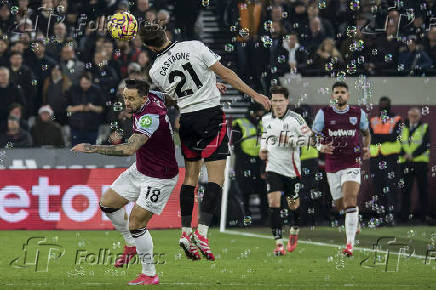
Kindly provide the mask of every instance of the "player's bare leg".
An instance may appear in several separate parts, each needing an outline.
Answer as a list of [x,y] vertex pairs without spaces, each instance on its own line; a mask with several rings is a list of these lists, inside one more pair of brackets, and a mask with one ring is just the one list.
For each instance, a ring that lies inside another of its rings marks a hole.
[[192,214],[194,203],[194,191],[197,184],[202,163],[202,160],[196,161],[189,161],[185,160],[185,176],[183,184],[181,188],[180,197],[181,218],[182,228],[182,234],[179,243],[180,247],[185,251],[187,258],[195,260],[199,260],[200,256],[196,247],[191,240],[192,234],[192,230],[191,226],[192,222]]
[[360,184],[356,182],[352,181],[346,181],[342,186],[342,190],[344,194],[343,200],[343,204],[345,209],[345,225],[347,240],[347,245],[343,252],[348,256],[352,256],[356,232],[358,228],[359,220],[359,210],[357,206],[357,198],[360,186]]
[[104,194],[101,198],[100,205],[101,209],[111,221],[114,226],[122,235],[125,241],[125,244],[123,254],[115,261],[114,266],[117,267],[123,267],[123,265],[128,263],[136,254],[135,242],[133,238],[130,233],[128,223],[129,225],[128,217],[124,208],[124,207],[129,201],[121,196],[116,192],[113,189],[109,188]]
[[139,258],[141,262],[142,266],[142,271],[137,278],[129,282],[128,285],[142,285],[159,284],[159,280],[156,274],[155,264],[153,257],[153,243],[152,238],[147,228],[147,224],[151,219],[153,214],[149,211],[135,204],[130,215],[129,222],[129,229],[133,238],[134,238]]
[[214,255],[210,249],[208,239],[207,240],[208,229],[212,221],[217,204],[222,191],[222,186],[224,182],[224,178],[226,163],[226,158],[221,160],[209,161],[205,162],[208,175],[208,183],[206,187],[201,205],[201,210],[199,214],[198,230],[193,235],[193,240],[204,256],[209,260],[215,260]]
[[293,252],[296,248],[298,241],[299,228],[300,214],[300,208],[299,210],[300,204],[300,198],[293,198],[289,196],[287,196],[287,200],[288,206],[291,211],[292,216],[292,223],[290,227],[290,230],[289,241],[286,248],[288,252]]
[[276,246],[274,250],[274,254],[278,256],[286,254],[284,246],[284,242],[282,236],[282,219],[280,214],[281,204],[281,191],[274,191],[267,194],[270,215],[272,234],[275,240]]

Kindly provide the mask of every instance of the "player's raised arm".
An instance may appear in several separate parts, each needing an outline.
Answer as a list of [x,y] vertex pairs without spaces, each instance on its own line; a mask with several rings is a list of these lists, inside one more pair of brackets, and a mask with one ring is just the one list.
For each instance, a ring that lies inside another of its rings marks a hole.
[[270,103],[269,98],[262,94],[259,94],[251,88],[243,81],[241,80],[235,72],[223,65],[217,60],[213,65],[208,68],[221,77],[224,81],[228,83],[234,88],[251,97],[257,102],[263,105],[266,110],[270,111]]
[[146,143],[149,137],[143,134],[139,134],[135,133],[129,138],[127,143],[124,143],[116,145],[93,145],[86,143],[82,143],[75,146],[70,150],[74,152],[93,153],[98,153],[103,155],[118,156],[130,156],[136,153],[137,150]]

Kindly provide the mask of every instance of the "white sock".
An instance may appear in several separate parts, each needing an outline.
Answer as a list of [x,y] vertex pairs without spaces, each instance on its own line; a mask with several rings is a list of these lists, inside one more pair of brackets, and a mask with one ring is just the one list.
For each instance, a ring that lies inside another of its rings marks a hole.
[[354,247],[355,236],[359,221],[359,211],[357,207],[353,207],[351,208],[347,208],[346,210],[345,225],[347,240],[347,244],[352,244],[350,245]]
[[200,235],[205,237],[206,239],[207,237],[207,235],[209,226],[204,225],[200,224],[198,226],[198,231]]
[[182,227],[182,233],[185,232],[188,236],[191,235],[192,231],[192,228],[190,227]]
[[153,256],[153,243],[151,235],[145,227],[132,231],[132,236],[134,237],[136,245],[136,249],[137,253],[142,265],[142,274],[149,276],[156,276],[156,271]]
[[105,213],[108,218],[110,219],[116,230],[118,230],[122,235],[124,239],[127,246],[132,247],[130,246],[135,246],[135,241],[131,235],[130,231],[129,230],[129,223],[128,219],[125,219],[125,210],[124,208],[120,208],[120,209],[112,213]]
[[283,238],[279,238],[281,239],[276,239],[275,241],[276,245],[284,245],[284,243]]

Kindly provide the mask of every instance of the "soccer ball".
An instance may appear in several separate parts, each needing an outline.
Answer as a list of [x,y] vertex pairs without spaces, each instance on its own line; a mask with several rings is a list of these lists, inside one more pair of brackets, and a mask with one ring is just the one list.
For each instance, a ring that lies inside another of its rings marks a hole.
[[112,37],[116,39],[125,40],[127,41],[135,38],[138,28],[137,22],[134,16],[126,11],[122,13],[117,13],[111,16],[108,23],[108,30]]

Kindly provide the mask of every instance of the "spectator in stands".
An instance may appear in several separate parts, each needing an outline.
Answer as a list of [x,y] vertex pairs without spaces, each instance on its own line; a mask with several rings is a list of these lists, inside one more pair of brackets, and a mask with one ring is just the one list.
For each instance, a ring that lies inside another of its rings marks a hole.
[[121,66],[121,65],[119,61],[114,58],[114,54],[119,54],[119,50],[118,49],[114,51],[114,43],[111,41],[113,40],[105,39],[103,44],[101,48],[102,50],[106,55],[107,61],[107,65],[113,68],[117,74],[118,78],[121,78],[121,72],[120,74]]
[[56,119],[61,125],[65,125],[67,121],[66,118],[66,114],[65,110],[66,106],[66,92],[68,91],[72,84],[71,80],[61,72],[59,65],[56,65],[51,68],[50,76],[45,79],[43,83],[43,104],[51,107],[54,112]]
[[51,41],[48,45],[47,50],[47,54],[52,58],[56,60],[58,60],[62,50],[62,47],[68,42],[67,37],[67,31],[66,26],[64,23],[60,22],[61,23],[55,23],[54,28],[54,41]]
[[97,51],[94,56],[94,60],[91,68],[89,71],[92,73],[93,83],[97,84],[100,87],[102,95],[106,102],[114,99],[116,92],[117,85],[119,80],[117,74],[113,68],[107,65],[108,64],[107,59],[108,57],[104,51]]
[[343,58],[339,51],[336,48],[334,39],[330,38],[326,38],[321,44],[317,50],[314,59],[313,67],[321,70],[326,71],[325,67],[329,62],[336,67],[340,67],[343,63]]
[[142,51],[138,50],[134,50],[130,47],[129,42],[123,41],[119,41],[118,39],[117,44],[119,51],[119,55],[118,53],[114,55],[114,59],[120,61],[121,67],[121,77],[124,78],[127,76],[127,67],[130,62],[136,62],[139,54]]
[[427,37],[425,41],[424,40],[424,45],[426,53],[429,55],[433,62],[433,64],[436,64],[436,26],[432,26],[428,32],[427,33]]
[[52,35],[55,22],[54,20],[53,22],[53,15],[52,15],[55,7],[54,6],[53,0],[42,0],[41,6],[39,7],[37,12],[33,18],[32,16],[32,22],[38,22],[38,29],[40,29],[44,34],[45,35]]
[[118,85],[118,93],[121,94],[126,85],[125,82],[126,80],[131,79],[136,79],[141,80],[139,79],[144,79],[144,75],[143,75],[141,70],[141,66],[137,63],[132,62],[132,63],[129,64],[128,69],[128,76],[122,80],[121,81]]
[[162,9],[158,11],[157,16],[157,20],[159,24],[161,27],[165,27],[165,30],[167,35],[170,40],[174,39],[173,34],[175,28],[173,23],[171,22],[170,21],[170,14],[166,9]]
[[307,14],[306,5],[304,1],[298,0],[294,2],[293,8],[288,18],[289,20],[289,28],[297,32],[301,43],[305,45],[308,42],[310,35],[309,23]]
[[335,38],[336,36],[335,31],[330,21],[324,18],[319,16],[319,14],[318,1],[313,1],[308,4],[307,11],[309,22],[313,19],[317,17],[318,17],[321,23],[321,27],[323,27],[324,28],[326,37]]
[[22,118],[23,116],[23,107],[21,104],[17,103],[12,103],[9,107],[9,117],[13,117],[19,120],[20,126],[23,129],[27,131],[29,131],[29,126],[26,120]]
[[175,24],[176,28],[181,29],[179,36],[182,40],[194,40],[198,37],[195,33],[195,24],[199,15],[201,2],[196,0],[187,0],[183,1],[175,1],[174,15],[175,17]]
[[149,1],[147,0],[136,0],[136,6],[132,13],[135,17],[138,22],[139,23],[145,20],[145,16],[146,12],[149,8]]
[[149,71],[151,67],[151,65],[149,55],[147,51],[143,51],[139,54],[138,59],[138,64],[140,65],[142,74],[144,77],[144,79],[150,82],[151,82],[150,76],[149,75]]
[[0,66],[8,66],[9,62],[9,56],[8,51],[9,43],[7,40],[7,39],[0,38]]
[[24,106],[26,104],[22,93],[15,85],[10,83],[9,78],[9,69],[5,67],[0,67],[0,96],[2,105],[0,107],[0,132],[4,132],[7,126],[6,121],[9,115],[9,108],[12,103],[18,103]]
[[310,51],[315,51],[319,47],[326,37],[326,34],[323,26],[319,17],[315,17],[310,20],[309,25],[310,31],[310,35],[306,45]]
[[400,48],[399,61],[400,65],[404,66],[404,70],[411,73],[416,72],[420,72],[425,71],[430,68],[433,62],[426,52],[421,49],[421,48],[417,46],[416,41],[416,36],[408,36],[407,47]]
[[71,43],[69,43],[64,45],[61,52],[60,61],[60,67],[64,75],[65,75],[71,80],[73,84],[78,84],[80,78],[84,71],[85,67],[83,62],[77,59],[76,54],[75,56],[75,51]]
[[32,52],[28,58],[27,62],[32,70],[38,85],[37,84],[36,90],[37,88],[35,104],[35,109],[40,107],[42,105],[43,97],[43,85],[46,78],[50,76],[50,70],[57,62],[46,54],[46,47],[43,41],[37,41],[32,44]]
[[0,5],[0,30],[3,31],[9,31],[10,27],[12,27],[14,20],[10,15],[10,9],[9,4],[6,3],[8,2],[3,2],[2,0],[2,3]]
[[297,34],[295,32],[291,32],[284,40],[283,44],[283,48],[286,50],[285,57],[287,57],[287,63],[285,63],[289,66],[287,67],[286,71],[292,71],[290,72],[295,73],[302,70],[300,69],[306,66],[306,64],[303,57],[305,57],[300,45]]
[[247,3],[244,1],[238,1],[236,8],[238,12],[235,21],[239,18],[240,31],[248,31],[247,36],[239,32],[238,39],[237,50],[239,74],[244,81],[256,89],[260,89],[263,87],[259,77],[264,72],[270,59],[263,57],[268,52],[263,45],[259,45],[259,41],[261,38],[258,33],[262,29],[261,25],[266,16],[266,5],[261,1],[252,1]]
[[67,94],[67,106],[66,110],[69,117],[69,124],[71,128],[72,142],[73,146],[80,143],[86,143],[95,144],[98,134],[99,127],[102,122],[103,118],[102,114],[104,110],[105,102],[98,87],[92,84],[91,74],[87,73],[80,78],[80,84],[72,87]]
[[25,115],[28,116],[33,116],[36,112],[36,108],[34,107],[36,103],[36,89],[35,87],[37,83],[33,81],[35,78],[31,70],[27,66],[23,64],[23,59],[22,54],[17,52],[10,53],[10,81],[22,90],[23,94],[25,98],[25,106],[26,110]]
[[53,111],[49,105],[44,105],[39,109],[38,114],[35,125],[32,127],[31,132],[33,140],[33,146],[36,147],[46,146],[65,147],[60,125],[56,122],[52,120],[53,116]]
[[20,129],[20,124],[19,120],[14,117],[9,117],[7,123],[8,125],[7,132],[1,135],[0,136],[0,147],[3,148],[7,147],[8,148],[15,148],[32,147],[32,138],[29,132],[21,128]]

